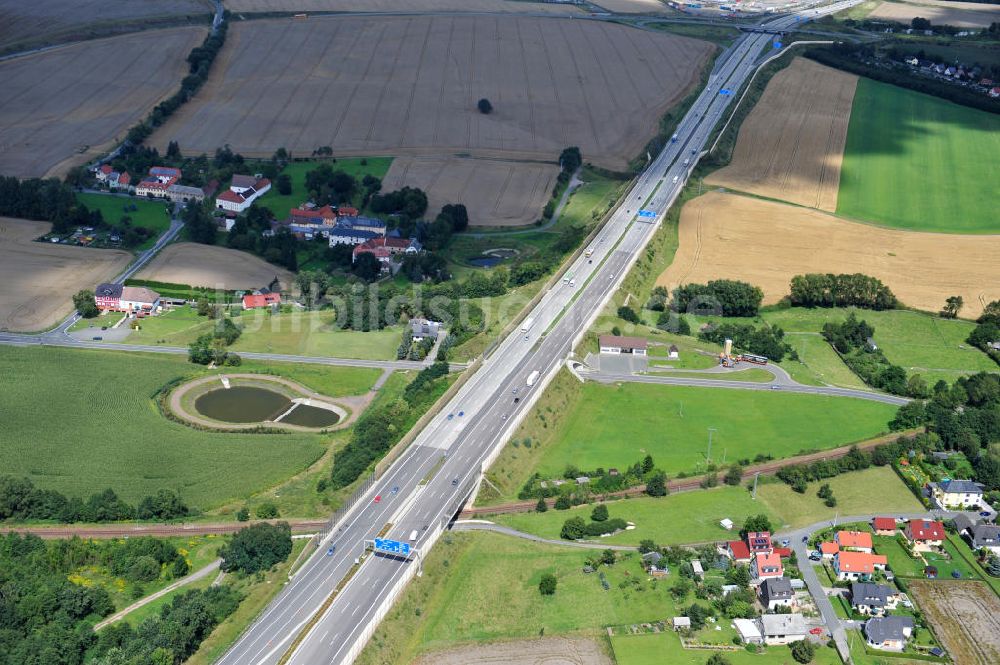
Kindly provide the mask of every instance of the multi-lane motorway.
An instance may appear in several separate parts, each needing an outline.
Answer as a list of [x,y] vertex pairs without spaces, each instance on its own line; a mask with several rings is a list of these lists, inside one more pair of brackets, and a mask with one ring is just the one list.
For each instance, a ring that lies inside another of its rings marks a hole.
[[[528,316],[535,322],[527,331],[516,330],[504,340],[434,420],[421,432],[407,451],[341,521],[283,591],[220,661],[225,665],[276,664],[308,626],[308,631],[288,662],[300,664],[347,663],[386,607],[384,601],[415,562],[381,556],[365,557],[347,583],[315,622],[311,621],[364,552],[364,541],[380,535],[411,542],[424,549],[470,494],[486,461],[570,351],[573,343],[599,311],[658,225],[636,218],[640,208],[662,215],[675,199],[716,122],[731,101],[733,95],[752,74],[762,56],[770,47],[772,35],[754,33],[743,36],[721,57],[708,85],[679,125],[676,142],[671,142],[651,163],[591,244],[592,256],[581,255],[567,271],[577,285],[560,284],[548,291]],[[788,14],[766,23],[767,29],[782,30],[793,28],[802,17]],[[860,1],[849,0],[832,5],[805,10],[808,17],[839,11]],[[529,388],[527,377],[537,369],[543,378]]]

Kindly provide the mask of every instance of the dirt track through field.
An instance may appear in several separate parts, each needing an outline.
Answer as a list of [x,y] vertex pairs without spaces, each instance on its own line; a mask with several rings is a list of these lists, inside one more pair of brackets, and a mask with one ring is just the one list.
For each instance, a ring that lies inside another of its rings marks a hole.
[[706,182],[832,212],[836,210],[841,167],[857,77],[802,58],[796,58],[789,66],[774,76],[758,103],[742,125],[730,164],[706,178]]
[[551,637],[540,639],[470,645],[424,655],[414,661],[413,665],[613,665],[613,661],[608,657],[594,640],[582,638]]
[[264,287],[277,276],[283,288],[290,288],[294,281],[294,275],[283,268],[266,262],[248,253],[222,247],[183,242],[170,245],[160,252],[154,260],[135,276],[140,279],[229,290],[250,289]]
[[939,311],[948,296],[961,295],[965,301],[962,317],[974,318],[980,314],[984,303],[1000,298],[997,268],[1000,263],[1000,235],[968,236],[891,230],[848,221],[817,211],[733,194],[711,192],[684,205],[679,226],[679,245],[673,263],[656,281],[670,290],[680,284],[723,278],[742,279],[763,288],[765,304],[775,303],[788,294],[790,278],[800,273],[866,273],[884,281],[904,304],[928,311]]
[[[564,19],[491,16],[342,17],[256,21],[233,24],[223,52],[203,90],[154,134],[150,143],[161,148],[176,139],[184,152],[209,152],[226,143],[247,156],[270,156],[279,146],[306,155],[319,146],[332,146],[335,155],[420,155],[469,154],[480,157],[555,160],[563,147],[578,145],[587,161],[621,170],[654,133],[659,117],[695,84],[713,46],[705,42],[611,24]],[[487,116],[475,108],[480,97],[490,99],[494,110]]]
[[915,17],[922,17],[931,21],[932,25],[949,25],[964,28],[988,27],[991,23],[1000,21],[1000,6],[987,4],[962,2],[934,2],[918,0],[912,3],[882,2],[868,17],[872,19],[884,19],[907,24]]
[[915,580],[908,583],[911,592],[914,596],[918,606],[924,613],[955,663],[963,665],[994,665],[1000,662],[1000,600],[985,583],[969,581],[945,581]]
[[59,48],[42,53],[0,62],[0,79],[3,83],[3,93],[0,97],[0,173],[25,177],[63,174],[72,164],[81,164],[98,155],[161,100],[175,91],[188,69],[185,59],[190,51],[208,32],[203,28],[177,28],[91,41]]
[[262,12],[283,11],[306,12],[327,11],[350,12],[441,12],[445,11],[530,13],[561,14],[580,13],[580,9],[572,5],[508,0],[226,0],[225,7],[232,12]]
[[438,211],[443,205],[461,203],[467,207],[471,226],[513,226],[530,224],[541,218],[541,213],[555,185],[559,167],[554,164],[516,162],[497,160],[450,157],[402,157],[395,159],[383,180],[383,191],[391,191],[405,186],[418,187],[428,194],[428,211]]
[[82,288],[92,288],[101,282],[112,277],[126,267],[133,257],[128,252],[117,250],[103,250],[38,242],[33,240],[49,232],[51,224],[47,223],[0,217],[0,329],[18,332],[34,332],[53,326],[72,310],[72,295]]

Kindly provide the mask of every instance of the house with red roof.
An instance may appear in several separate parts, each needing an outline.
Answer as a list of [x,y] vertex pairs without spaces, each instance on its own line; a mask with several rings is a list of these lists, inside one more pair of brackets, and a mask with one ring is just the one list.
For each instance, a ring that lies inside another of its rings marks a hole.
[[726,555],[738,565],[743,564],[749,565],[752,558],[749,548],[745,542],[741,540],[731,541],[726,543],[725,551]]
[[889,536],[895,535],[896,531],[896,523],[894,518],[890,517],[875,517],[872,521],[872,526],[876,535]]
[[216,197],[216,207],[227,212],[242,213],[258,198],[270,191],[271,183],[267,178],[237,174],[232,177],[231,186]]
[[840,550],[838,543],[829,541],[825,542],[821,542],[819,546],[819,550],[823,558],[829,559],[833,559],[834,557]]
[[873,552],[873,545],[871,533],[864,531],[851,531],[841,530],[836,533],[834,539],[839,546],[841,550],[850,550],[871,553]]
[[746,536],[746,542],[752,554],[760,552],[770,552],[773,548],[770,532],[748,532]]
[[113,168],[108,164],[104,164],[99,167],[95,173],[95,178],[101,182],[105,182],[108,178],[113,172]]
[[753,554],[753,560],[751,564],[751,574],[754,580],[759,581],[772,578],[779,578],[783,576],[783,566],[780,557],[776,552],[770,551],[765,552],[761,551]]
[[838,580],[856,580],[869,577],[877,570],[885,570],[888,561],[886,556],[854,551],[840,551],[833,557],[833,568]]
[[242,301],[243,309],[246,310],[258,308],[267,307],[274,305],[280,305],[281,301],[281,295],[273,292],[258,294],[248,294],[243,296]]
[[929,551],[934,548],[940,548],[946,536],[943,522],[924,519],[914,519],[908,521],[903,531],[915,551]]
[[394,256],[402,254],[415,254],[422,250],[421,244],[414,238],[407,239],[388,236],[381,236],[367,241],[356,246],[353,251],[352,262],[356,261],[359,256],[365,253],[372,253],[383,265],[388,265]]

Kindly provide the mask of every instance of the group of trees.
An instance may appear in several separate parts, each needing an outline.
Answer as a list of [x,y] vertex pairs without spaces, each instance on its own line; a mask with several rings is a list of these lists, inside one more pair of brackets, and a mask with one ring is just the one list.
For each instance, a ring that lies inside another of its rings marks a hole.
[[194,363],[205,365],[209,364],[238,366],[241,362],[240,356],[228,351],[227,347],[234,343],[240,336],[241,330],[230,318],[219,315],[216,319],[213,331],[199,336],[189,347],[189,360]]
[[439,361],[421,371],[407,387],[401,397],[391,402],[370,408],[358,420],[347,445],[335,453],[329,484],[335,489],[345,487],[354,481],[374,462],[387,452],[405,434],[418,414],[422,413],[443,391],[448,368],[447,362]]
[[972,331],[967,339],[968,343],[984,351],[996,362],[1000,365],[1000,348],[995,348],[990,345],[1000,342],[1000,299],[987,304],[977,322],[976,328]]
[[680,286],[675,289],[673,295],[672,309],[676,312],[684,313],[688,312],[720,315],[726,317],[752,317],[757,315],[763,298],[763,291],[758,287],[742,281],[723,279],[710,281],[706,284],[698,284],[694,283]]
[[0,216],[52,222],[54,232],[63,233],[76,226],[92,226],[98,229],[106,224],[99,210],[92,211],[77,201],[76,195],[72,188],[56,179],[40,179],[36,178],[21,180],[13,176],[0,176]]
[[234,535],[231,541],[219,549],[219,555],[222,559],[221,570],[228,572],[237,571],[246,574],[250,574],[269,569],[274,565],[286,560],[292,550],[291,528],[287,523],[281,522],[276,524],[264,523],[255,524],[242,529]]
[[732,339],[734,347],[740,350],[765,356],[775,362],[780,362],[787,354],[794,359],[798,356],[790,345],[784,341],[784,331],[780,327],[772,326],[765,324],[758,328],[750,324],[741,324],[725,322],[709,327],[701,331],[698,335],[700,339],[722,345],[726,339]]
[[646,455],[643,459],[621,470],[600,468],[589,470],[582,470],[575,465],[568,465],[563,474],[564,479],[573,480],[582,476],[587,476],[590,481],[581,487],[567,483],[558,487],[553,483],[547,483],[543,488],[541,475],[535,473],[524,485],[518,495],[520,499],[559,497],[565,500],[563,504],[557,502],[556,508],[568,508],[588,500],[592,494],[603,494],[646,484],[646,493],[652,496],[663,496],[667,494],[667,475],[660,469],[656,468],[652,456]]
[[69,581],[70,575],[85,566],[106,570],[110,576],[132,581],[138,590],[142,582],[179,577],[187,573],[187,563],[174,546],[165,541],[144,537],[121,540],[96,541],[76,539],[45,541],[33,535],[8,534],[0,538],[0,586],[3,590],[0,606],[0,665],[21,665],[31,663],[50,665],[170,665],[182,663],[221,620],[233,612],[242,598],[228,585],[178,594],[161,612],[142,621],[136,629],[125,622],[114,624],[95,634],[91,628],[93,622],[112,613],[116,609],[106,589],[100,585],[80,585]]
[[860,378],[873,387],[893,394],[924,398],[929,395],[929,389],[921,375],[914,375],[908,378],[905,368],[893,364],[881,350],[868,343],[876,331],[866,320],[858,320],[854,312],[850,312],[846,320],[840,323],[828,322],[824,324],[822,335],[840,355],[844,361]]
[[569,540],[577,540],[589,537],[596,537],[617,532],[625,529],[627,525],[624,519],[618,518],[599,520],[592,519],[588,524],[582,517],[573,517],[565,520],[560,533],[560,537]]
[[898,306],[898,300],[889,288],[876,278],[859,273],[851,274],[815,274],[795,275],[790,282],[790,302],[793,306],[814,307],[857,307],[878,310],[892,309]]
[[58,491],[36,488],[28,478],[18,478],[11,476],[0,476],[0,521],[52,520],[64,523],[83,522],[104,522],[136,519],[143,520],[170,520],[191,515],[192,511],[175,492],[165,489],[159,490],[155,495],[144,497],[137,506],[133,506],[120,499],[111,488],[91,495],[86,501],[78,497],[68,497]]
[[900,407],[890,427],[897,429],[926,425],[927,429],[939,438],[943,449],[961,451],[971,463],[975,479],[985,485],[988,490],[1000,490],[1000,456],[994,446],[1000,439],[1000,374],[982,372],[971,376],[959,378],[950,388],[943,380],[933,386],[932,395],[928,401],[915,401]]
[[[852,447],[846,456],[835,459],[826,459],[806,464],[791,465],[783,467],[776,474],[777,478],[789,485],[798,493],[806,493],[809,482],[831,478],[846,472],[862,470],[873,466],[884,466],[889,464],[912,447],[920,444],[922,440],[902,437],[895,442],[884,444],[865,451]],[[819,498],[829,499],[828,492],[824,492]]]

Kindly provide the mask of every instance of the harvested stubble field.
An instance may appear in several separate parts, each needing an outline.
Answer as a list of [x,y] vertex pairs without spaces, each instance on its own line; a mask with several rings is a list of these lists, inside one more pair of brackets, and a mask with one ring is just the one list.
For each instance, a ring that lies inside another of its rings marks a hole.
[[955,662],[964,665],[991,665],[1000,662],[1000,602],[989,586],[981,582],[970,582],[913,580],[908,582],[908,586],[917,603],[934,628],[935,632]]
[[758,103],[742,125],[730,164],[706,178],[706,182],[832,212],[836,210],[841,168],[857,77],[802,58],[795,58],[788,67],[773,77]]
[[266,262],[250,254],[228,248],[183,242],[170,245],[158,254],[156,258],[137,275],[138,279],[230,290],[257,288],[264,286],[276,277],[285,289],[294,283],[294,275],[285,269]]
[[553,164],[533,163],[453,157],[402,157],[394,160],[383,182],[383,190],[390,191],[406,186],[421,188],[428,194],[428,211],[438,211],[444,204],[461,203],[468,208],[471,226],[514,226],[531,224],[539,218],[555,184],[560,168]]
[[91,286],[112,277],[127,266],[132,257],[128,252],[117,250],[102,250],[34,242],[34,239],[49,232],[51,224],[47,223],[0,217],[0,330],[26,332],[46,329],[58,323],[72,308],[71,296],[84,285]]
[[46,0],[42,2],[27,2],[23,0],[0,0],[0,52],[26,48],[45,43],[81,40],[120,31],[142,29],[151,22],[185,18],[205,17],[206,22],[212,11],[212,0],[149,0],[122,2],[108,2],[104,0]]
[[204,28],[190,27],[146,32],[80,43],[0,63],[0,79],[5,84],[0,103],[0,173],[24,177],[59,176],[71,166],[94,158],[162,99],[173,93],[188,70],[185,60],[191,49],[201,41],[207,32]]
[[[346,12],[433,12],[437,11],[500,12],[522,12],[559,14],[580,13],[580,9],[571,5],[555,4],[517,0],[226,0],[226,8],[231,11],[252,13],[284,11],[305,12],[329,11]],[[636,0],[624,0],[629,3]],[[643,0],[654,2],[659,0]]]
[[[355,17],[267,20],[235,24],[205,89],[155,133],[150,143],[162,149],[173,139],[187,152],[210,152],[223,143],[248,156],[270,156],[279,146],[300,154],[325,145],[334,146],[338,155],[438,155],[457,152],[482,157],[553,160],[565,146],[578,145],[589,162],[622,170],[654,133],[660,116],[694,86],[714,47],[705,42],[613,24],[563,19],[490,16]],[[489,98],[494,109],[488,116],[477,112],[478,99]]]
[[1000,284],[996,279],[1000,250],[1000,235],[969,236],[892,230],[846,221],[818,211],[721,192],[711,192],[684,205],[679,226],[679,246],[673,263],[658,277],[657,284],[673,289],[676,285],[722,278],[742,279],[759,286],[764,290],[764,302],[772,305],[788,294],[790,278],[798,274],[821,272],[844,273],[860,272],[882,279],[905,305],[929,311],[939,311],[948,296],[962,295],[966,304],[961,315],[972,319],[980,314],[984,303],[1000,298]]
[[909,3],[895,2],[883,2],[868,16],[873,19],[884,19],[909,24],[914,17],[926,18],[936,25],[949,25],[966,28],[987,27],[993,22],[1000,21],[1000,8],[995,5],[965,2],[933,2],[926,0],[915,0]]

